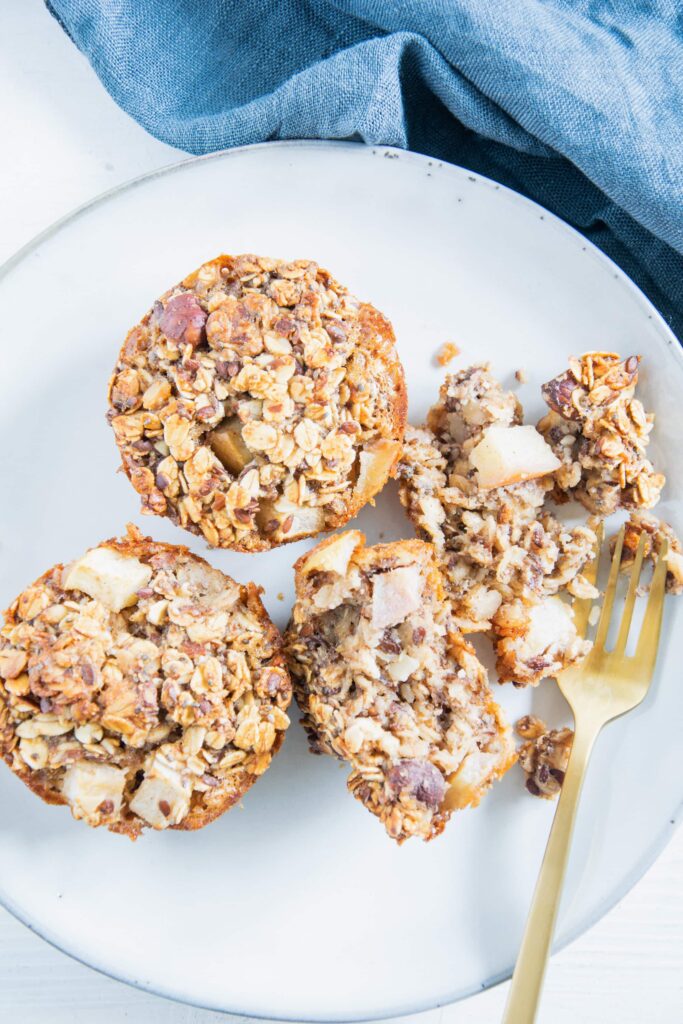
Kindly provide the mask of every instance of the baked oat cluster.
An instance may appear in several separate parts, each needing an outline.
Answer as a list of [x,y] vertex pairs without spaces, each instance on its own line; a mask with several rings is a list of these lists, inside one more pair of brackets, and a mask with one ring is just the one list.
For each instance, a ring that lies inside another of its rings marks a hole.
[[[643,557],[655,563],[660,547],[665,540],[668,544],[666,586],[666,592],[672,595],[683,594],[683,547],[673,528],[667,523],[648,512],[632,512],[626,524],[621,559],[621,567],[624,572],[630,571],[642,536],[644,540]],[[612,539],[611,546],[613,552],[616,538]]]
[[555,595],[564,590],[580,598],[596,594],[580,572],[593,553],[596,538],[592,522],[569,530],[544,506],[560,463],[532,426],[522,425],[522,408],[515,394],[503,389],[492,376],[488,364],[474,366],[447,377],[423,429],[408,427],[399,473],[401,499],[421,538],[432,542],[446,578],[457,626],[465,632],[490,631],[496,644],[499,678],[521,685],[532,684],[585,656],[589,647],[577,638],[570,609]]
[[246,255],[223,256],[206,263],[165,294],[129,334],[110,382],[108,415],[121,453],[123,468],[139,495],[144,513],[163,515],[217,547],[256,552],[342,526],[382,488],[398,459],[405,426],[406,390],[390,324],[374,307],[360,302],[313,261],[286,261]]
[[646,413],[640,400],[635,397],[640,357],[634,355],[624,360],[614,352],[589,352],[569,360],[569,369],[542,386],[543,397],[551,410],[537,426],[562,464],[555,475],[555,494],[557,501],[575,497],[591,512],[603,517],[620,509],[651,509],[657,502],[665,482],[664,475],[656,471],[647,457],[647,449],[655,415]]
[[526,776],[526,788],[532,795],[546,799],[554,799],[560,792],[569,760],[574,734],[572,729],[564,728],[559,730],[549,729],[542,720],[532,715],[528,715],[516,722],[516,733],[525,740],[519,749],[519,762]]
[[125,539],[106,541],[67,567],[56,565],[22,593],[7,610],[0,636],[0,753],[12,770],[47,803],[70,805],[74,817],[135,837],[145,828],[199,829],[231,807],[266,769],[283,741],[292,689],[277,630],[269,620],[254,584],[241,586],[182,547],[155,543],[130,526]]
[[441,832],[454,809],[477,804],[485,791],[515,760],[511,731],[490,693],[485,670],[456,626],[431,546],[415,539],[366,548],[362,533],[352,530],[324,541],[296,563],[296,600],[285,642],[294,688],[313,751],[329,753],[349,763],[348,789],[383,823],[389,835],[400,843],[413,835],[429,840]]

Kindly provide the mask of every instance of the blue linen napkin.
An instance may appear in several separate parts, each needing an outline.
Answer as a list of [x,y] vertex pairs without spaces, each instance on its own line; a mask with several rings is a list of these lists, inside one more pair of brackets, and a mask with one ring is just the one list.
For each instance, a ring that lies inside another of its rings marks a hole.
[[48,7],[90,62],[114,100],[155,137],[195,154],[263,140],[301,138],[349,139],[408,148],[466,166],[530,196],[582,231],[637,281],[683,340],[683,13],[675,0],[352,0],[49,0]]

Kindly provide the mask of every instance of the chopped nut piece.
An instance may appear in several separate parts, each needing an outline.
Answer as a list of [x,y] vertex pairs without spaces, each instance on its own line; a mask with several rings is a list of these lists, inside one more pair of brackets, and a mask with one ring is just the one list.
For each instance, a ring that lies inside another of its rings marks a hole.
[[288,659],[312,752],[327,752],[350,762],[349,790],[382,821],[389,835],[400,843],[411,836],[431,839],[442,831],[453,809],[477,804],[486,790],[514,762],[510,731],[488,688],[485,670],[455,626],[431,545],[412,540],[366,548],[358,530],[325,541],[296,563],[296,601],[286,639]]
[[515,371],[515,378],[520,384],[524,384],[528,382],[528,377],[525,370],[522,368],[520,368]]
[[207,317],[206,313],[196,298],[190,293],[181,293],[169,299],[166,303],[159,319],[159,328],[168,338],[188,344],[195,348],[199,344]]
[[360,302],[312,260],[287,262],[252,255],[222,256],[206,263],[165,294],[129,334],[119,354],[109,388],[109,416],[122,459],[122,468],[141,497],[143,512],[163,515],[216,547],[258,552],[342,526],[379,492],[395,469],[404,434],[408,397],[391,324],[372,306]]
[[519,748],[519,762],[526,776],[526,788],[532,795],[553,800],[559,794],[568,764],[574,734],[572,729],[549,730],[543,721],[533,716],[525,716],[516,723],[516,732],[527,741]]
[[[193,829],[202,827],[232,806],[267,768],[284,739],[291,688],[278,632],[268,618],[255,585],[240,586],[182,547],[154,543],[130,526],[127,538],[103,543],[66,571],[59,564],[23,592],[8,610],[0,641],[0,756],[33,791],[50,803],[69,803],[75,817],[136,837],[145,827]],[[122,600],[130,572],[141,582],[144,569],[144,586],[137,588],[134,605]],[[107,572],[107,603],[91,598],[93,576],[102,588],[103,565]],[[253,730],[242,730],[236,744],[241,723],[252,720]],[[118,587],[116,600],[111,598],[112,577]],[[92,561],[94,552],[107,557]]]
[[558,500],[576,497],[590,512],[606,517],[621,507],[629,509],[650,508],[656,504],[666,478],[655,470],[646,455],[655,416],[646,413],[635,395],[640,357],[632,356],[622,361],[615,352],[587,352],[578,359],[571,359],[569,369],[543,386],[543,395],[551,411],[539,422],[538,427],[562,463],[555,477],[555,492]]

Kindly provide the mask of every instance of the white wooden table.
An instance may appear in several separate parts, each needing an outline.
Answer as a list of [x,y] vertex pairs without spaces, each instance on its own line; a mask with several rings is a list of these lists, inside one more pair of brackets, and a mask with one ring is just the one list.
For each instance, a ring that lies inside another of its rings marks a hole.
[[[113,104],[86,63],[37,0],[2,0],[0,7],[0,94],[3,99],[3,151],[0,163],[0,262],[52,221],[93,196],[125,180],[181,158],[181,153],[152,139]],[[683,1017],[683,834],[679,833],[651,871],[610,915],[551,961],[541,1017],[542,1024],[677,1024]],[[135,990],[101,976],[54,950],[0,909],[0,1020],[19,1024],[161,1024],[207,1024],[234,1018],[181,1006]],[[501,986],[457,1005],[410,1018],[422,1024],[492,1024],[500,1018],[508,986]]]

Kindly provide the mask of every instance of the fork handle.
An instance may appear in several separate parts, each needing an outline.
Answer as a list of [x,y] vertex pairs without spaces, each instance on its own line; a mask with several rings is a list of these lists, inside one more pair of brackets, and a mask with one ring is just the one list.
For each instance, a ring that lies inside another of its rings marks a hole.
[[577,723],[571,754],[529,913],[522,943],[516,964],[502,1024],[534,1024],[536,1017],[560,900],[579,799],[592,748],[599,730],[594,728],[580,730]]

